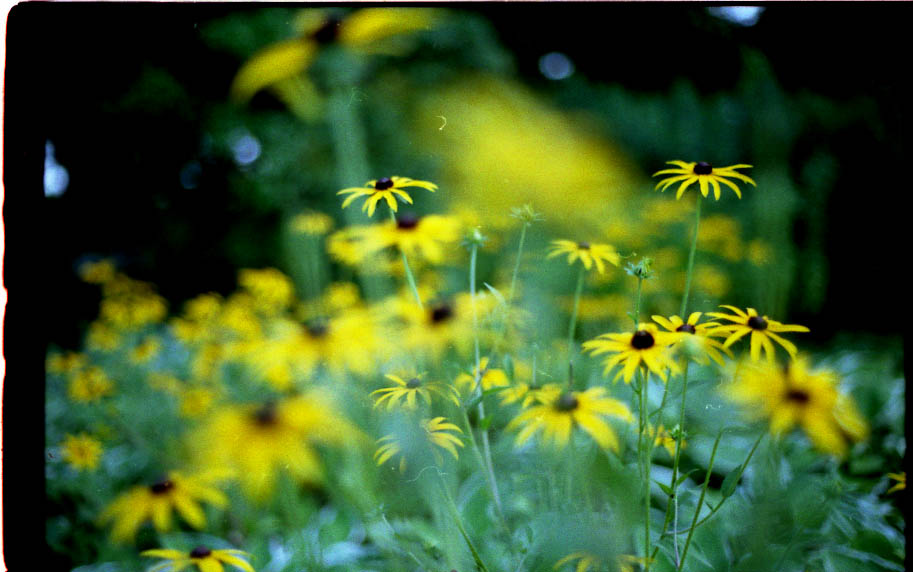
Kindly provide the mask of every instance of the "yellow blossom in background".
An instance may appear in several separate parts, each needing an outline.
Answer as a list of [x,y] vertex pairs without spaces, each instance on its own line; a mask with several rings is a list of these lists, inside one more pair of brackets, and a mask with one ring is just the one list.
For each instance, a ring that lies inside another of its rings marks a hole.
[[238,282],[242,289],[251,295],[257,308],[269,314],[277,313],[287,309],[293,301],[294,295],[294,287],[290,278],[278,270],[273,268],[264,269],[242,269],[239,273]]
[[507,405],[512,404],[522,400],[521,407],[525,409],[534,403],[547,403],[557,394],[561,393],[561,386],[554,384],[545,384],[539,387],[534,387],[522,382],[520,382],[502,390],[498,394],[501,399],[501,405]]
[[438,215],[431,215],[422,217],[409,213],[403,213],[398,216],[395,224],[391,221],[384,223],[377,228],[376,239],[379,248],[394,247],[407,255],[410,260],[424,260],[433,264],[439,264],[445,261],[445,247],[458,241],[460,237],[460,222],[454,217]]
[[296,481],[306,483],[320,483],[324,478],[324,471],[317,445],[343,446],[357,444],[363,437],[362,433],[346,419],[323,393],[316,390],[306,394],[277,401],[269,401],[261,405],[237,405],[225,406],[213,413],[202,426],[187,441],[197,457],[205,466],[222,467],[229,469],[237,475],[246,494],[256,501],[264,501],[272,491],[280,471],[287,471]]
[[99,399],[102,397],[113,394],[114,390],[114,385],[105,372],[99,366],[92,366],[72,374],[68,386],[68,395],[73,401],[80,402],[91,402]]
[[[580,298],[578,314],[580,320],[599,320],[616,319],[621,320],[625,318],[630,305],[629,297],[621,294],[603,294],[599,295],[584,295]],[[562,307],[570,313],[573,309],[574,300],[572,296],[561,297]]]
[[741,232],[741,226],[737,220],[725,215],[711,215],[701,219],[698,235],[698,240],[701,250],[717,253],[724,258],[731,261],[740,260],[743,256],[743,246],[740,238]]
[[87,262],[80,265],[78,271],[80,278],[87,283],[98,284],[104,284],[112,280],[115,276],[116,272],[116,268],[113,260],[109,259],[105,259],[93,262]]
[[295,216],[291,221],[290,226],[294,232],[311,236],[322,236],[328,233],[332,230],[334,222],[331,216],[320,212],[312,211],[310,212],[305,212]]
[[201,417],[210,411],[219,393],[215,389],[204,387],[190,387],[179,391],[179,413],[182,417],[189,418],[196,418]]
[[765,418],[769,420],[771,433],[777,436],[786,434],[797,425],[801,427],[816,448],[838,457],[845,457],[849,442],[865,440],[868,433],[868,425],[853,403],[852,398],[839,392],[837,374],[830,370],[810,371],[808,358],[800,355],[783,366],[771,361],[744,361],[736,366],[731,376],[731,381],[724,389],[724,393],[732,400],[745,406],[747,414],[753,418]]
[[904,471],[900,473],[887,473],[887,478],[897,481],[896,484],[887,490],[888,494],[901,490],[905,490],[906,486],[906,475]]
[[531,407],[522,412],[507,425],[506,430],[511,431],[519,429],[515,443],[519,448],[538,432],[542,431],[544,442],[562,448],[568,444],[573,428],[578,427],[588,434],[604,449],[619,450],[619,440],[605,419],[607,415],[630,422],[634,420],[627,406],[623,402],[607,397],[605,388],[595,387],[582,392],[573,391],[553,392],[548,396],[548,400],[539,405]]
[[749,242],[747,246],[747,257],[750,262],[756,266],[763,266],[769,264],[772,260],[774,255],[772,247],[767,243],[759,239],[756,239]]
[[701,194],[706,198],[712,185],[715,200],[720,200],[720,182],[731,188],[740,199],[741,192],[737,185],[728,179],[732,178],[756,186],[755,182],[750,178],[735,169],[749,168],[753,165],[741,164],[715,168],[707,162],[688,162],[676,160],[666,162],[677,167],[661,170],[653,174],[654,177],[658,175],[671,175],[661,180],[654,188],[663,191],[675,183],[681,182],[676,194],[677,201],[693,183],[698,182]]
[[723,345],[727,348],[746,335],[750,334],[750,353],[752,360],[759,360],[762,349],[771,363],[775,357],[775,349],[771,340],[775,341],[785,349],[791,357],[796,357],[797,349],[793,343],[777,334],[787,332],[809,332],[807,326],[782,324],[765,316],[760,316],[754,308],[747,308],[747,312],[729,305],[720,306],[732,311],[734,315],[716,312],[711,312],[707,314],[714,318],[727,320],[734,323],[717,326],[709,331],[709,335],[728,335]]
[[562,239],[552,241],[550,251],[546,258],[551,258],[564,254],[568,254],[568,264],[572,265],[579,258],[585,269],[590,270],[594,265],[600,274],[604,273],[606,261],[618,267],[621,257],[611,245],[585,242],[586,241],[576,242]]
[[[591,568],[598,571],[603,565],[603,560],[594,554],[584,551],[576,551],[561,559],[554,565],[553,569],[557,570],[563,566],[576,560],[577,564],[574,569],[574,572],[588,572]],[[617,558],[617,565],[619,572],[635,572],[636,566],[645,566],[646,558],[629,555],[619,555]]]
[[57,353],[50,354],[46,361],[46,369],[48,373],[60,375],[73,372],[86,366],[88,362],[87,358],[84,354],[75,352],[67,352],[63,354]]
[[[667,451],[670,456],[674,457],[676,444],[676,440],[666,428],[661,424],[656,429],[649,422],[647,433],[654,436],[654,446],[661,446]],[[686,446],[686,442],[683,438],[682,443],[682,448]]]
[[479,367],[473,367],[472,373],[462,373],[458,375],[454,382],[456,386],[461,391],[471,392],[476,386],[476,378],[479,377],[479,384],[484,391],[497,387],[505,387],[509,385],[509,381],[506,374],[503,369],[489,367],[489,357],[484,357],[480,359]]
[[624,366],[615,376],[615,382],[623,375],[625,383],[629,384],[638,366],[643,366],[667,382],[667,370],[677,375],[681,370],[673,358],[670,348],[680,337],[674,333],[660,332],[654,324],[640,324],[634,333],[606,333],[583,343],[583,348],[594,356],[604,353],[613,353],[603,363],[605,367],[604,376],[608,374],[615,367]]
[[94,470],[98,466],[103,450],[101,442],[86,433],[81,433],[77,435],[66,434],[64,441],[59,446],[62,459],[69,465],[77,470]]
[[[455,460],[459,458],[457,447],[465,447],[464,443],[452,432],[463,433],[459,427],[446,421],[445,417],[421,420],[420,425],[424,436],[431,445],[441,448],[449,452]],[[379,467],[395,456],[401,455],[399,466],[401,471],[405,470],[406,460],[403,454],[403,444],[396,435],[387,435],[377,440],[378,448],[374,455],[374,460]],[[432,451],[439,465],[443,461],[438,452],[432,446]]]
[[[694,284],[697,289],[702,292],[713,297],[720,298],[727,294],[731,288],[731,281],[728,274],[715,266],[700,264],[695,266],[694,275]],[[680,276],[680,284],[682,284],[682,291],[685,281],[684,271]]]
[[224,572],[223,563],[238,568],[246,572],[255,572],[253,567],[245,560],[238,556],[250,557],[248,553],[234,549],[211,549],[205,546],[197,546],[189,552],[185,552],[173,549],[152,549],[141,552],[141,556],[165,559],[167,561],[149,568],[146,572],[179,572],[193,565],[199,572]]
[[158,354],[161,348],[161,344],[159,340],[154,337],[150,336],[146,338],[131,351],[130,358],[133,362],[140,364],[148,363],[150,361]]
[[391,410],[402,402],[401,407],[408,409],[416,409],[418,397],[425,401],[426,405],[430,406],[432,402],[432,393],[459,406],[458,394],[452,386],[439,382],[427,382],[422,379],[423,374],[413,374],[401,376],[387,373],[384,377],[393,382],[395,386],[382,388],[372,392],[371,396],[377,395],[374,405],[375,409],[386,401],[386,410]]
[[414,204],[411,196],[402,189],[413,187],[423,188],[432,192],[437,190],[437,185],[428,181],[414,180],[408,177],[392,176],[369,181],[362,187],[352,187],[338,191],[336,195],[349,195],[342,203],[343,210],[359,197],[368,197],[362,206],[362,211],[367,213],[369,217],[373,216],[377,204],[381,199],[385,200],[389,208],[394,212],[398,211],[397,198],[409,204]]
[[201,529],[207,524],[200,502],[205,502],[222,509],[228,505],[228,497],[214,485],[227,477],[226,472],[217,470],[211,470],[189,476],[173,470],[163,478],[149,485],[142,485],[134,487],[119,496],[106,507],[99,516],[99,524],[105,524],[113,521],[111,540],[116,543],[132,542],[141,525],[147,521],[151,521],[158,532],[167,532],[173,528],[172,512],[176,511],[192,528]]
[[[473,343],[472,296],[466,292],[455,295],[450,299],[440,299],[427,304],[424,309],[419,308],[409,293],[385,301],[385,313],[392,319],[402,324],[401,332],[403,348],[408,351],[416,351],[427,357],[438,359],[449,350],[453,350],[460,355],[468,355]],[[491,338],[491,331],[482,327],[486,317],[496,305],[496,300],[491,296],[484,293],[476,293],[476,309],[480,325],[479,334],[483,344]]]

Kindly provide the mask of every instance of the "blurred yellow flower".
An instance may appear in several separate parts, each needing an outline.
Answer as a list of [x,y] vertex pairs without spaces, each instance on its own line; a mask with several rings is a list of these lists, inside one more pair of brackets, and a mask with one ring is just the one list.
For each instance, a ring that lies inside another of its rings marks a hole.
[[740,199],[742,194],[738,187],[728,179],[733,178],[755,186],[757,185],[752,179],[734,169],[751,168],[751,165],[741,164],[715,168],[705,162],[688,162],[676,160],[666,162],[677,166],[677,168],[664,169],[653,174],[654,177],[658,175],[672,175],[660,181],[655,188],[664,191],[674,183],[681,182],[676,195],[676,200],[680,199],[689,186],[696,182],[699,183],[700,192],[704,197],[708,197],[709,187],[713,186],[715,200],[720,200],[720,181],[732,189]]
[[104,259],[98,261],[82,263],[79,267],[78,272],[82,280],[88,283],[99,284],[104,284],[110,281],[115,277],[116,269],[113,259]]
[[292,219],[290,224],[293,231],[302,234],[313,236],[322,236],[328,233],[333,227],[334,221],[329,215],[319,212],[313,211],[299,214]]
[[371,396],[378,395],[375,399],[374,407],[376,408],[386,402],[387,410],[391,410],[402,402],[402,407],[406,409],[416,409],[418,397],[423,399],[427,405],[431,405],[433,393],[459,406],[458,394],[452,386],[439,382],[427,382],[422,379],[423,374],[416,374],[400,376],[392,374],[387,374],[383,376],[397,385],[372,391]]
[[368,197],[362,207],[362,211],[367,212],[368,216],[373,216],[378,202],[383,198],[391,210],[397,212],[397,198],[409,204],[414,204],[411,196],[401,189],[412,187],[423,188],[433,192],[438,188],[436,184],[426,181],[414,180],[407,177],[392,176],[369,181],[362,187],[352,187],[338,191],[336,195],[349,195],[342,203],[343,210],[359,197]]
[[[654,436],[654,446],[661,446],[668,452],[670,456],[674,457],[675,454],[676,440],[666,428],[661,424],[655,429],[652,424],[648,424],[648,429],[647,433]],[[682,443],[682,448],[686,447],[686,442],[683,438]]]
[[48,373],[57,374],[63,374],[70,373],[82,368],[87,364],[88,360],[84,354],[75,352],[67,352],[63,354],[57,353],[53,353],[49,355],[46,361],[46,369]]
[[161,344],[158,339],[152,336],[148,336],[139,344],[132,349],[130,354],[130,358],[134,363],[143,364],[150,362],[159,352],[161,348]]
[[[588,572],[591,568],[598,569],[603,565],[603,560],[594,554],[584,551],[576,551],[561,559],[552,568],[556,570],[576,559],[578,562],[573,572]],[[619,555],[617,558],[617,565],[619,572],[635,572],[635,567],[644,565],[646,558],[629,555]]]
[[384,248],[394,246],[400,251],[406,254],[410,260],[424,260],[433,264],[439,264],[445,260],[445,245],[454,244],[460,237],[460,222],[454,217],[438,215],[431,215],[422,217],[409,213],[403,213],[398,216],[395,224],[391,221],[384,223],[377,228],[376,240],[379,247]]
[[568,264],[572,264],[579,259],[586,269],[590,270],[594,264],[600,274],[604,273],[605,267],[604,262],[608,262],[616,266],[620,263],[621,257],[611,245],[585,242],[586,241],[577,242],[562,239],[552,241],[551,251],[546,258],[551,258],[564,254],[568,254]]
[[782,366],[771,361],[744,361],[736,366],[730,383],[724,387],[724,393],[732,400],[745,406],[749,417],[769,419],[771,433],[777,436],[785,434],[798,424],[817,448],[838,457],[844,457],[848,449],[848,441],[863,441],[868,435],[868,425],[849,396],[840,393],[837,386],[838,378],[836,373],[830,370],[810,371],[808,358],[799,355]]
[[702,250],[716,253],[730,261],[736,261],[742,258],[743,248],[740,237],[741,233],[741,227],[738,221],[730,216],[717,214],[705,217],[701,219],[698,235],[698,242]]
[[618,438],[605,420],[605,416],[616,417],[631,423],[634,419],[627,406],[622,402],[605,396],[606,390],[601,387],[594,387],[582,392],[572,391],[553,391],[542,404],[531,407],[518,415],[507,425],[506,430],[510,431],[520,429],[515,442],[516,447],[521,446],[541,430],[545,441],[561,449],[568,444],[573,427],[580,427],[604,449],[610,449],[617,452],[619,448]]
[[242,289],[251,295],[256,307],[270,316],[288,309],[294,299],[294,287],[290,278],[275,268],[267,268],[265,269],[242,269],[239,273],[238,282]]
[[105,372],[99,366],[92,366],[72,374],[68,386],[68,395],[73,401],[80,402],[91,402],[113,393],[114,389],[114,385]]
[[99,516],[100,525],[113,521],[111,540],[116,543],[132,542],[140,526],[150,519],[158,532],[166,532],[172,529],[172,511],[176,510],[189,525],[196,529],[202,529],[206,523],[205,515],[199,503],[203,501],[223,509],[228,503],[228,499],[214,484],[225,479],[227,474],[223,471],[212,470],[194,475],[185,475],[176,471],[171,471],[163,478],[148,486],[137,486],[120,495],[105,508]]
[[489,357],[484,357],[480,359],[479,367],[473,367],[471,373],[462,373],[458,375],[454,382],[456,386],[461,391],[472,392],[476,386],[476,378],[479,377],[479,383],[483,391],[498,387],[505,387],[509,386],[509,381],[506,374],[503,369],[489,367]]
[[680,338],[675,347],[678,352],[702,365],[708,365],[710,359],[721,365],[725,365],[721,351],[732,357],[731,352],[718,341],[711,338],[709,333],[712,328],[720,325],[715,322],[698,323],[702,314],[701,312],[692,312],[686,322],[676,315],[667,318],[657,315],[652,316],[652,319],[668,331],[678,333]]
[[625,366],[615,376],[615,381],[623,375],[625,383],[629,383],[638,367],[642,365],[651,371],[663,380],[667,382],[667,370],[677,375],[681,370],[673,358],[670,347],[681,337],[674,333],[660,332],[654,324],[639,324],[637,331],[630,333],[606,333],[583,343],[583,348],[594,356],[604,353],[612,353],[616,354],[604,360],[604,376],[608,374],[614,367],[621,365]]
[[[419,423],[426,439],[433,445],[446,450],[453,456],[455,460],[459,458],[457,447],[465,447],[464,442],[451,432],[463,433],[461,429],[454,424],[447,422],[444,417],[436,417],[432,419],[424,419]],[[387,435],[377,440],[378,446],[373,458],[379,467],[392,458],[403,453],[403,445],[397,435]],[[401,471],[405,470],[406,464],[405,456],[401,456],[399,467]],[[432,446],[432,450],[438,463],[442,463],[442,459],[437,451]]]
[[501,405],[507,405],[512,404],[522,400],[521,407],[524,409],[535,403],[547,403],[555,393],[560,393],[561,387],[555,384],[547,384],[537,387],[520,382],[502,390],[498,394],[501,399]]
[[891,479],[897,481],[896,484],[887,490],[888,494],[901,490],[905,490],[906,486],[906,475],[904,471],[900,473],[887,473],[887,476]]
[[85,433],[81,433],[77,435],[66,434],[64,441],[60,445],[61,456],[64,461],[76,470],[93,470],[97,467],[103,452],[101,442]]
[[223,563],[238,568],[247,572],[255,572],[253,567],[245,560],[237,556],[243,556],[250,557],[248,553],[234,549],[211,549],[205,546],[198,546],[189,552],[185,552],[172,549],[152,549],[141,552],[141,556],[166,559],[166,561],[150,568],[146,572],[179,572],[192,565],[200,572],[224,572]]
[[775,341],[785,349],[791,357],[796,357],[797,349],[793,343],[777,334],[787,332],[809,332],[807,326],[782,324],[765,316],[760,316],[754,308],[747,308],[747,312],[729,305],[721,305],[721,307],[729,309],[734,315],[716,312],[707,313],[711,317],[728,320],[734,323],[716,326],[707,333],[711,335],[729,334],[722,346],[727,348],[744,336],[750,333],[750,353],[752,360],[759,360],[762,348],[769,362],[773,362],[775,355],[775,349],[771,340]]
[[[402,344],[405,351],[414,351],[436,360],[449,350],[454,350],[461,355],[466,355],[472,347],[473,339],[472,298],[470,294],[464,292],[454,296],[449,300],[439,300],[426,305],[424,309],[419,308],[410,295],[402,295],[389,300],[385,303],[387,316],[402,324]],[[496,303],[492,296],[477,293],[476,302],[476,310],[480,321],[479,334],[483,344],[491,338],[491,331],[483,326],[485,318],[494,307]]]

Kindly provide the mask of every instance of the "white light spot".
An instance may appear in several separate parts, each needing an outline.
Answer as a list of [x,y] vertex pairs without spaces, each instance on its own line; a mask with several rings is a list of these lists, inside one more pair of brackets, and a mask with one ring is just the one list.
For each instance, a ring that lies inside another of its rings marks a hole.
[[757,6],[723,6],[708,8],[708,12],[712,15],[738,25],[749,27],[756,24],[765,8]]
[[235,162],[242,167],[248,166],[258,159],[261,153],[261,146],[259,142],[253,135],[246,131],[237,131],[232,138],[231,148]]
[[47,140],[45,148],[45,156],[43,182],[45,196],[50,197],[56,197],[62,195],[65,191],[69,182],[69,177],[67,169],[58,163],[55,159],[55,150],[53,144]]
[[575,72],[575,67],[573,63],[566,55],[559,52],[551,52],[542,56],[539,60],[539,71],[547,78],[553,80],[561,80],[569,77]]

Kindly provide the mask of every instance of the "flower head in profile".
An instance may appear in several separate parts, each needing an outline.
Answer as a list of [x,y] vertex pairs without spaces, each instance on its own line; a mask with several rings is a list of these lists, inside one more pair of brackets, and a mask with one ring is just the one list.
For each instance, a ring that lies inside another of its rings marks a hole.
[[489,357],[485,357],[480,360],[479,367],[474,367],[471,373],[462,373],[458,375],[454,382],[457,387],[462,391],[471,391],[476,387],[476,378],[483,391],[497,387],[508,387],[509,381],[506,372],[499,368],[489,367]]
[[608,415],[630,422],[634,419],[628,408],[623,402],[607,397],[605,388],[595,387],[582,392],[572,391],[555,391],[541,404],[530,408],[522,412],[507,425],[507,431],[519,429],[515,443],[519,448],[541,430],[544,442],[549,443],[558,448],[563,448],[568,444],[573,428],[578,427],[591,436],[601,448],[617,451],[619,447],[619,440],[605,419]]
[[81,433],[77,435],[66,434],[64,441],[60,445],[61,456],[64,461],[76,470],[93,470],[97,467],[103,451],[101,443],[96,439],[85,433]]
[[687,321],[676,315],[668,318],[657,315],[652,316],[653,320],[670,332],[676,332],[679,336],[679,341],[675,347],[680,353],[702,365],[708,365],[710,358],[720,365],[724,365],[723,352],[731,357],[731,353],[721,342],[710,337],[710,331],[719,324],[712,322],[698,323],[702,314],[701,312],[693,312],[688,317]]
[[563,239],[552,241],[550,251],[547,258],[552,258],[564,254],[568,254],[568,265],[572,264],[579,259],[586,270],[590,270],[594,265],[600,274],[604,273],[606,261],[616,266],[620,264],[621,258],[613,246],[608,244],[592,243],[584,241],[579,242]]
[[387,374],[383,376],[396,385],[379,389],[372,392],[372,396],[376,395],[374,407],[377,408],[385,403],[388,411],[399,405],[406,409],[416,409],[420,397],[430,407],[432,400],[432,393],[459,406],[458,394],[452,386],[439,382],[429,382],[422,379],[424,374],[408,375],[402,377],[392,374]]
[[234,549],[211,549],[206,546],[198,546],[188,552],[172,549],[153,549],[140,552],[141,556],[165,559],[166,561],[152,567],[146,572],[179,572],[193,565],[199,572],[224,572],[223,563],[248,572],[254,572],[253,567],[245,560],[238,556],[250,557],[248,553]]
[[734,315],[715,312],[707,313],[711,317],[727,320],[734,323],[717,326],[708,331],[708,335],[728,334],[722,346],[727,348],[746,335],[751,334],[750,341],[750,353],[752,360],[759,360],[762,348],[769,362],[774,361],[775,348],[771,340],[775,341],[785,349],[791,357],[796,357],[797,349],[793,343],[778,335],[778,333],[793,332],[809,332],[806,326],[783,324],[773,320],[766,316],[760,316],[754,308],[749,308],[745,311],[729,305],[720,306],[729,309]]
[[837,374],[830,370],[811,371],[808,359],[801,355],[782,366],[770,361],[745,361],[735,368],[731,382],[724,389],[725,394],[732,400],[745,406],[752,417],[769,419],[771,433],[778,436],[788,433],[798,424],[817,448],[838,457],[844,457],[848,449],[848,442],[864,440],[868,433],[867,423],[849,396],[841,393],[837,387],[838,379]]
[[[444,417],[440,416],[432,419],[425,419],[419,422],[424,436],[430,444],[449,452],[455,460],[459,458],[457,447],[465,447],[464,442],[453,432],[462,433],[461,429],[453,423],[448,423]],[[403,454],[404,445],[397,435],[391,434],[378,439],[378,448],[374,455],[374,460],[379,467],[395,456],[400,456],[399,467],[401,471],[405,470],[406,460]],[[442,462],[440,455],[432,446],[433,452],[438,463]]]
[[172,513],[175,509],[189,525],[196,529],[202,529],[206,523],[204,512],[200,505],[201,500],[220,508],[228,505],[228,497],[213,484],[225,479],[227,475],[226,471],[212,470],[195,475],[188,475],[173,471],[151,484],[136,486],[119,496],[103,510],[99,517],[100,523],[114,522],[111,534],[112,541],[117,543],[132,542],[139,528],[146,520],[151,520],[156,530],[162,532],[170,531],[173,525]]
[[342,202],[342,209],[346,207],[359,197],[367,197],[362,207],[362,212],[367,212],[368,216],[373,216],[377,204],[381,199],[385,200],[390,209],[394,212],[398,210],[397,198],[409,204],[414,204],[411,196],[401,189],[412,187],[423,188],[433,192],[438,188],[436,184],[426,181],[414,180],[407,177],[392,176],[394,177],[385,177],[367,182],[364,187],[355,187],[347,188],[337,192],[337,195],[350,195]]
[[583,343],[584,350],[594,355],[605,353],[613,354],[604,361],[604,376],[617,366],[624,366],[615,376],[615,380],[623,376],[625,382],[629,384],[638,366],[643,366],[667,382],[667,369],[674,374],[680,373],[680,368],[673,358],[670,346],[679,340],[680,335],[669,332],[660,332],[654,324],[639,324],[637,331],[630,333],[606,333]]
[[670,175],[658,182],[655,188],[664,192],[671,185],[680,182],[676,196],[677,201],[693,183],[698,182],[701,193],[704,197],[708,196],[709,189],[712,185],[715,200],[719,200],[721,192],[720,183],[725,184],[734,191],[737,196],[741,199],[741,192],[737,185],[728,179],[732,178],[756,186],[755,182],[746,175],[739,173],[736,169],[749,168],[753,165],[739,164],[723,167],[714,167],[706,162],[689,162],[675,160],[666,162],[674,165],[678,168],[663,169],[653,174],[654,177],[658,175]]

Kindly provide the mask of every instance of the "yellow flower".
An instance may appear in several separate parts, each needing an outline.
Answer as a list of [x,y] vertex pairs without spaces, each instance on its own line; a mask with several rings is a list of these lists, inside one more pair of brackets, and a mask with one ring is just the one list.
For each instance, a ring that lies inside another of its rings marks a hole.
[[521,382],[514,385],[499,392],[502,405],[508,405],[522,400],[521,407],[525,409],[534,403],[547,403],[555,393],[561,393],[561,387],[555,384],[545,384],[540,387],[535,387]]
[[479,367],[474,367],[471,373],[462,373],[457,376],[454,383],[461,391],[467,390],[471,391],[475,389],[476,385],[477,376],[483,391],[496,387],[505,387],[509,385],[509,381],[504,370],[497,368],[489,368],[489,358],[485,357],[480,359]]
[[[648,434],[654,435],[654,446],[661,446],[668,452],[670,456],[674,457],[675,454],[676,440],[669,431],[661,424],[655,429],[648,423]],[[686,447],[686,442],[683,438],[682,443],[682,448]]]
[[172,510],[176,510],[189,525],[196,529],[202,529],[206,523],[205,515],[198,501],[204,501],[220,508],[227,506],[228,500],[223,492],[211,485],[224,479],[227,474],[223,471],[212,470],[197,475],[187,476],[175,471],[170,472],[162,479],[148,486],[136,486],[118,497],[104,509],[98,518],[101,525],[114,520],[111,536],[112,541],[117,543],[132,542],[140,526],[150,519],[158,532],[166,532],[172,528]]
[[542,429],[544,440],[562,449],[568,442],[572,429],[576,426],[581,428],[595,440],[600,447],[618,452],[619,440],[603,416],[613,416],[631,422],[633,418],[627,406],[622,402],[605,396],[606,390],[601,387],[595,387],[582,392],[565,392],[551,391],[547,401],[522,412],[507,425],[507,431],[521,428],[516,438],[516,446],[521,446]]
[[248,553],[234,549],[211,549],[205,546],[198,546],[189,552],[184,552],[172,549],[156,549],[146,550],[140,553],[142,556],[167,559],[167,561],[152,567],[146,572],[179,572],[190,566],[195,566],[199,572],[224,572],[223,563],[236,567],[247,572],[255,572],[253,568],[247,561],[237,556],[250,556]]
[[333,404],[316,390],[308,394],[279,401],[272,401],[258,407],[249,405],[229,406],[213,414],[205,425],[192,436],[188,443],[196,450],[201,461],[207,465],[232,469],[239,477],[244,491],[252,500],[263,501],[271,493],[279,472],[286,469],[297,482],[320,483],[325,476],[315,444],[344,445],[364,437],[360,431],[346,420]]
[[676,345],[676,349],[697,363],[704,365],[709,364],[708,357],[720,365],[724,365],[723,357],[721,351],[732,357],[731,352],[720,342],[711,338],[710,330],[719,324],[712,322],[698,323],[702,314],[701,312],[694,312],[689,315],[687,322],[677,315],[667,318],[657,315],[652,316],[653,320],[670,332],[675,332],[679,334],[679,341]]
[[212,389],[204,387],[190,387],[179,392],[179,415],[186,418],[195,418],[200,417],[207,413],[211,408],[217,396],[217,392]]
[[362,212],[367,211],[368,216],[373,216],[378,201],[385,199],[388,206],[393,212],[397,212],[397,197],[409,204],[413,203],[411,196],[401,189],[412,187],[417,187],[426,189],[433,192],[438,188],[434,183],[412,179],[405,177],[394,176],[392,177],[385,177],[367,182],[364,187],[357,187],[347,188],[337,192],[337,195],[350,195],[342,202],[342,209],[346,207],[359,197],[368,197],[362,208]]
[[[575,568],[575,572],[587,572],[591,567],[595,569],[603,565],[602,559],[594,554],[584,551],[576,551],[561,559],[554,565],[553,569],[557,570],[567,563],[578,560],[577,564]],[[645,558],[628,555],[619,555],[617,559],[619,572],[634,572],[637,565],[644,566]]]
[[573,264],[578,258],[587,270],[591,269],[594,264],[600,274],[604,273],[605,267],[604,260],[618,267],[621,257],[611,245],[585,242],[577,242],[562,239],[552,241],[551,251],[546,258],[550,258],[564,254],[568,254],[568,264]]
[[82,402],[91,402],[113,393],[114,388],[113,383],[101,368],[96,366],[93,366],[76,373],[71,377],[68,387],[68,395],[73,401]]
[[708,196],[709,187],[713,186],[715,200],[720,200],[720,181],[732,189],[739,198],[741,198],[741,191],[729,178],[737,179],[755,186],[757,185],[753,180],[734,169],[751,168],[751,165],[741,164],[715,168],[705,162],[687,162],[676,160],[666,162],[675,165],[679,168],[661,170],[653,174],[654,177],[658,175],[673,175],[660,181],[655,188],[664,191],[673,184],[682,181],[676,194],[676,200],[680,199],[689,186],[696,182],[699,183],[700,191],[704,198]]
[[115,265],[112,259],[104,259],[93,262],[87,262],[80,265],[78,271],[81,279],[87,283],[98,284],[104,284],[111,281],[114,278],[116,271]]
[[68,352],[64,354],[56,353],[49,355],[46,361],[46,368],[49,373],[56,374],[64,374],[73,372],[86,366],[88,360],[84,354],[73,352]]
[[333,227],[334,221],[329,215],[319,212],[304,212],[294,217],[291,222],[291,227],[294,232],[311,236],[322,236],[328,233]]
[[[424,435],[431,444],[448,451],[454,458],[458,460],[458,452],[457,447],[465,447],[464,443],[455,435],[449,432],[455,431],[462,434],[461,429],[454,424],[447,422],[444,417],[436,417],[432,419],[424,419],[420,423]],[[378,466],[382,465],[395,456],[402,454],[404,446],[399,437],[391,434],[380,438],[377,442],[379,446],[373,457]],[[402,455],[399,466],[402,472],[406,466],[405,456]],[[440,455],[433,447],[433,452],[438,463],[442,462]]]
[[241,288],[252,296],[256,306],[268,314],[278,313],[288,308],[294,300],[294,287],[290,278],[275,268],[257,269],[240,269],[238,281]]
[[433,264],[438,264],[444,261],[444,245],[454,243],[460,238],[460,223],[455,217],[432,215],[421,217],[408,213],[404,213],[398,216],[395,225],[392,220],[384,223],[377,229],[376,239],[377,245],[381,248],[393,246],[408,256],[410,260],[426,260]]
[[96,439],[85,433],[81,433],[78,435],[73,435],[67,434],[64,440],[60,445],[62,459],[76,470],[93,470],[97,467],[103,451],[101,443]]
[[133,362],[140,364],[147,363],[153,359],[158,353],[161,348],[161,343],[154,337],[150,336],[146,338],[131,351],[130,357]]
[[894,486],[887,490],[887,493],[892,493],[901,490],[905,490],[906,486],[906,475],[904,471],[900,473],[887,473],[887,477],[898,482]]
[[745,406],[752,417],[769,419],[771,433],[778,436],[787,433],[798,423],[817,448],[839,457],[845,456],[849,441],[860,441],[866,438],[869,428],[850,397],[839,392],[837,386],[837,374],[831,370],[810,371],[807,358],[800,356],[781,366],[771,361],[746,361],[736,366],[731,382],[723,390],[729,398]]
[[735,307],[727,305],[720,306],[731,310],[736,315],[714,312],[707,313],[711,317],[728,320],[735,323],[718,326],[709,331],[709,335],[729,334],[722,346],[727,348],[744,336],[750,333],[750,353],[752,360],[759,360],[762,348],[766,354],[768,361],[774,361],[775,349],[771,340],[775,341],[785,349],[791,357],[795,357],[797,352],[797,346],[777,334],[785,332],[810,332],[807,327],[799,325],[788,325],[772,320],[766,316],[759,316],[757,311],[753,308],[747,308],[747,313]]
[[[460,355],[466,355],[471,350],[473,337],[472,301],[471,294],[463,292],[456,295],[450,300],[440,300],[426,305],[424,309],[420,309],[409,293],[387,300],[387,310],[391,318],[403,323],[402,341],[406,351],[416,351],[436,359],[452,348]],[[483,344],[491,335],[491,331],[483,326],[485,317],[495,305],[494,297],[476,293],[476,309],[479,320],[479,334]]]
[[430,406],[432,401],[431,394],[434,393],[443,398],[450,401],[459,406],[458,394],[452,386],[438,382],[426,382],[421,379],[424,374],[412,375],[406,375],[408,382],[399,376],[392,374],[386,374],[385,377],[397,385],[391,387],[387,387],[373,391],[371,395],[379,394],[374,403],[375,408],[386,402],[387,409],[391,410],[402,400],[402,406],[407,409],[415,409],[417,405],[417,397],[422,398]]
[[624,368],[615,375],[615,381],[623,375],[626,383],[630,382],[637,368],[642,364],[665,382],[667,379],[666,368],[674,374],[680,373],[680,368],[674,360],[669,346],[677,342],[680,336],[674,333],[659,332],[654,324],[639,324],[636,333],[606,333],[583,343],[584,350],[590,351],[592,356],[610,352],[615,354],[604,361],[604,376],[608,374],[614,367],[624,364]]

